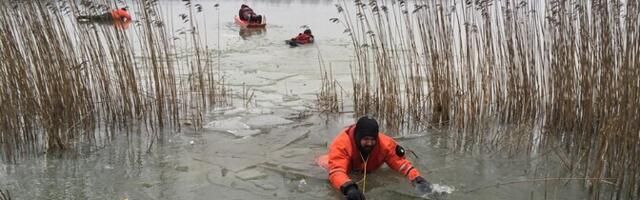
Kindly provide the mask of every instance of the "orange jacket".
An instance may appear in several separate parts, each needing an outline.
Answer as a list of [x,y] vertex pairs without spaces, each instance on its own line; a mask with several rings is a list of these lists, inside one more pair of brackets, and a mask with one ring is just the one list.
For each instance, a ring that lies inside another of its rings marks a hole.
[[128,28],[131,23],[131,21],[129,20],[125,21],[117,20],[118,21],[114,21],[113,24],[115,28],[123,30]]
[[314,38],[313,35],[306,34],[302,33],[301,33],[296,37],[295,37],[291,39],[300,44],[305,44],[312,43],[314,42]]
[[[328,161],[329,169],[329,178],[333,187],[339,190],[342,185],[350,181],[348,174],[351,170],[364,171],[364,165],[358,149],[354,140],[355,125],[352,125],[339,133],[333,141],[329,149]],[[375,170],[381,167],[383,163],[387,163],[389,167],[405,175],[411,181],[421,175],[417,169],[413,168],[411,162],[407,160],[404,156],[397,155],[396,150],[397,145],[396,141],[380,132],[378,136],[377,144],[369,154],[367,165],[367,173]]]
[[127,19],[129,21],[133,20],[132,19],[128,12],[126,10],[120,9],[116,9],[111,12],[112,19],[117,21],[122,19],[123,17]]

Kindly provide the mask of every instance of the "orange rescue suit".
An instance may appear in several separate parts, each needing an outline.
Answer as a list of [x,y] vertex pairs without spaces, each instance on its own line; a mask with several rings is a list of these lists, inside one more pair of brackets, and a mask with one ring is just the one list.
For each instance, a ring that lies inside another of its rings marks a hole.
[[300,44],[304,44],[313,43],[314,38],[313,36],[308,34],[301,33],[296,37],[291,39]]
[[[329,179],[333,187],[339,190],[341,186],[351,180],[347,174],[353,170],[364,172],[364,162],[354,140],[355,124],[339,132],[329,149],[328,160]],[[411,162],[407,160],[404,156],[399,156],[396,152],[397,142],[390,137],[379,131],[377,143],[369,155],[367,163],[367,172],[373,171],[381,167],[383,163],[387,163],[389,167],[405,175],[411,181],[420,176],[420,172],[415,168],[413,168]]]
[[117,20],[121,20],[123,17],[127,19],[129,21],[133,20],[132,19],[128,12],[126,10],[120,9],[115,9],[117,10],[113,10],[111,13],[112,18],[117,21]]

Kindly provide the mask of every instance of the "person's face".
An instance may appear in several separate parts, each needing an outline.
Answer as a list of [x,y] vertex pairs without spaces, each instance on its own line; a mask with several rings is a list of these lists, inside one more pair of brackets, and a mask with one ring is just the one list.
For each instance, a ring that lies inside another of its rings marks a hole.
[[363,151],[367,152],[371,152],[377,143],[376,138],[369,136],[365,136],[360,140],[360,144],[362,148]]

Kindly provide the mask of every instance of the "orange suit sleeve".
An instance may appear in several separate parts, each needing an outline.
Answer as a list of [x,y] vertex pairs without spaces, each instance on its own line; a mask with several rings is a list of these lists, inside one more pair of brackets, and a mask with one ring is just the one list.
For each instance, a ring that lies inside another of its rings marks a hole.
[[385,151],[387,154],[385,161],[389,167],[401,173],[406,176],[409,181],[413,180],[420,175],[419,170],[413,167],[411,162],[403,155],[398,155],[397,151],[398,145],[393,139],[387,136],[384,136],[380,138],[386,140],[384,145]]
[[329,179],[333,187],[339,190],[341,186],[351,180],[348,175],[349,164],[350,160],[350,154],[348,150],[349,145],[348,140],[348,136],[344,142],[346,134],[340,134],[334,141],[331,145],[329,151],[328,166],[329,164]]

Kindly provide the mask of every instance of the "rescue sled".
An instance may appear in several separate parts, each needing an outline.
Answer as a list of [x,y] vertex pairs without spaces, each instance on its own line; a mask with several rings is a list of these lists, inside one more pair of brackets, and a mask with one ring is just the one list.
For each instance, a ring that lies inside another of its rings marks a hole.
[[242,27],[243,28],[265,28],[266,26],[266,19],[263,15],[262,23],[257,23],[251,22],[244,20],[242,20],[238,17],[240,16],[235,16],[235,23]]

